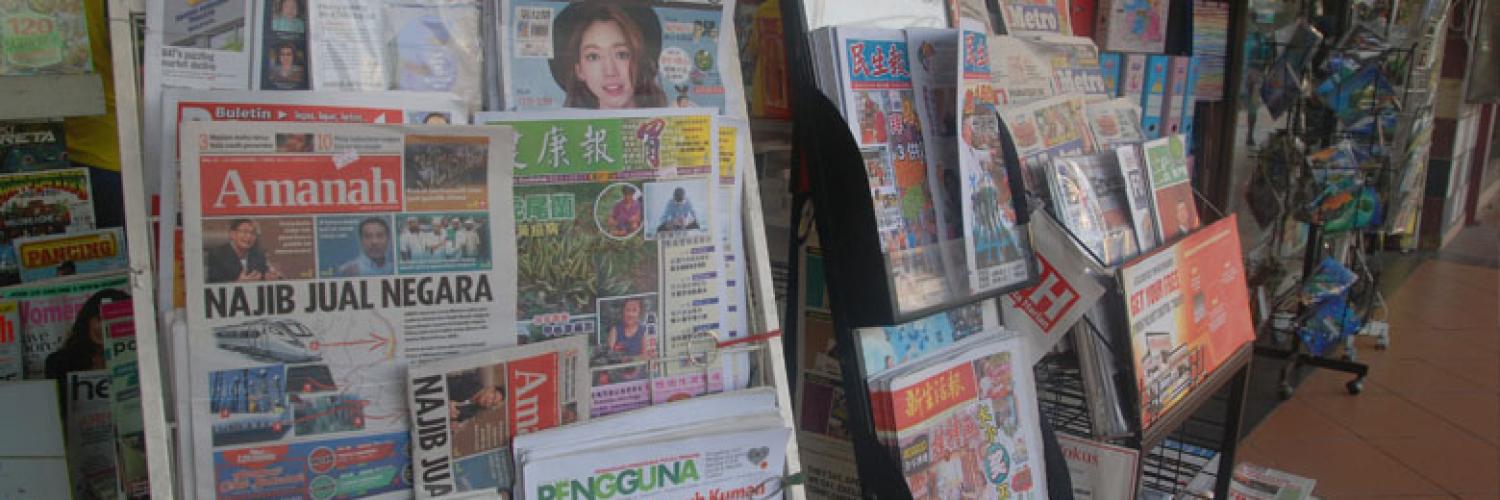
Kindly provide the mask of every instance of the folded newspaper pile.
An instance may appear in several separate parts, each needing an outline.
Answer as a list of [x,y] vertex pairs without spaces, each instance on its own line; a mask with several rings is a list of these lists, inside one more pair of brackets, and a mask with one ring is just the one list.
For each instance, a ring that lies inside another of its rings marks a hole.
[[875,376],[870,382],[877,432],[883,444],[900,460],[908,487],[916,497],[943,498],[1045,498],[1046,482],[1034,381],[1024,337],[1002,336],[1003,330],[990,330],[955,343],[925,359]]
[[775,392],[767,387],[701,397],[590,420],[586,422],[518,436],[514,442],[519,485],[514,492],[519,499],[597,498],[767,498],[780,494],[785,458],[785,444],[792,430],[785,426],[775,406]]

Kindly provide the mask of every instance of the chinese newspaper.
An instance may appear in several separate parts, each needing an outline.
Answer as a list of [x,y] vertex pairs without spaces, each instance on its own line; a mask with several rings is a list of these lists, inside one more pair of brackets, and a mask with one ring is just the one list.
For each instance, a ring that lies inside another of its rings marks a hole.
[[984,32],[962,29],[961,47],[958,53],[962,82],[961,93],[956,96],[960,118],[958,142],[961,206],[969,287],[976,292],[1016,288],[1033,275],[1030,265],[1031,245],[1027,231],[1019,225],[1014,200],[1016,190],[1012,184],[1022,179],[1011,179],[1004,152],[996,110],[1003,103],[1001,89],[991,83],[991,46]]
[[587,336],[593,355],[593,416],[597,416],[724,390],[714,335],[720,330],[722,269],[715,217],[717,143],[715,117],[705,111],[595,112],[580,114],[483,113],[476,121],[511,125],[517,132],[515,159],[515,239],[519,248],[517,329],[524,343],[571,335]]
[[191,358],[188,387],[176,391],[191,398],[191,436],[198,497],[234,498],[251,494],[368,495],[410,489],[405,364],[513,344],[515,297],[508,280],[515,272],[510,165],[513,136],[508,128],[190,122],[184,126],[182,167],[186,261],[188,348]]

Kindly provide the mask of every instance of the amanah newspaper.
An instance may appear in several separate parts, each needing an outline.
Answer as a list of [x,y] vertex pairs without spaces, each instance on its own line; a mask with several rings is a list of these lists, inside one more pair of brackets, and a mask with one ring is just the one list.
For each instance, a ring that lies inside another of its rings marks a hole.
[[515,485],[511,448],[515,436],[588,419],[591,399],[589,388],[588,345],[584,337],[574,336],[520,346],[515,346],[420,364],[411,368],[408,374],[414,460],[413,480],[417,498],[433,498],[473,491],[509,491]]
[[405,370],[407,363],[513,344],[515,337],[499,334],[514,325],[515,295],[507,281],[515,272],[510,166],[512,135],[509,128],[408,127],[349,124],[188,123],[183,127],[182,181],[187,308],[189,379],[177,392],[191,399],[191,436],[197,495],[204,498],[305,491],[320,495],[364,496],[408,489],[409,434]]

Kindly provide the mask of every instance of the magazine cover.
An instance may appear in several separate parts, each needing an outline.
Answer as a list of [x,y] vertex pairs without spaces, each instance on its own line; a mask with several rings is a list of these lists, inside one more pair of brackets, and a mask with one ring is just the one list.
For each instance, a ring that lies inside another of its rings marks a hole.
[[144,430],[142,420],[140,383],[136,359],[136,331],[134,325],[132,300],[111,300],[101,305],[100,316],[105,342],[104,359],[110,378],[110,394],[116,458],[120,488],[125,498],[150,498]]
[[1044,47],[1018,36],[989,35],[986,40],[976,40],[986,42],[989,59],[988,69],[990,82],[997,94],[997,101],[1004,104],[1024,104],[1057,95],[1052,58],[1043,53]]
[[434,498],[474,491],[509,492],[516,482],[511,447],[514,436],[588,419],[590,402],[588,358],[588,344],[584,338],[575,336],[454,357],[413,366],[407,374],[414,460],[414,488],[418,498]]
[[1046,195],[1046,172],[1054,158],[1059,157],[1094,154],[1095,147],[1084,110],[1086,101],[1080,94],[1068,94],[1001,110],[1000,114],[1021,162],[1028,192]]
[[20,278],[23,282],[38,281],[63,276],[90,274],[123,269],[128,265],[123,231],[118,228],[19,238],[12,241],[17,253]]
[[93,202],[89,173],[86,167],[0,175],[0,286],[21,282],[19,257],[15,245],[18,238],[59,234],[91,230],[95,228]]
[[1096,26],[1096,39],[1104,50],[1137,53],[1163,53],[1165,46],[1169,15],[1169,0],[1102,0],[1098,10],[1099,22]]
[[725,110],[726,87],[739,82],[726,82],[721,75],[720,33],[724,29],[733,29],[729,2],[715,3],[654,1],[625,3],[590,1],[504,0],[502,10],[507,29],[505,49],[506,104],[521,111],[566,108],[602,109],[695,107]]
[[1184,143],[1181,135],[1172,135],[1144,143],[1142,148],[1151,186],[1151,197],[1158,230],[1157,239],[1163,242],[1170,241],[1187,233],[1199,226],[1196,205],[1189,175]]
[[992,85],[990,66],[990,50],[995,46],[988,42],[986,34],[966,27],[963,31],[959,65],[963,90],[956,105],[961,117],[958,136],[960,185],[964,226],[966,267],[969,288],[976,292],[1016,288],[1031,278],[1029,233],[1018,222],[1012,184],[1021,180],[1010,178],[1004,148],[1001,141],[997,109],[1002,103],[1002,89]]
[[1154,248],[1160,243],[1152,201],[1150,181],[1138,146],[1131,145],[1114,148],[1114,150],[1126,188],[1126,196],[1137,238],[1139,248],[1144,252]]
[[[176,393],[192,399],[191,434],[197,493],[201,497],[317,491],[358,496],[408,489],[408,438],[405,363],[433,359],[515,343],[513,336],[499,334],[514,324],[515,294],[506,284],[515,271],[511,193],[512,132],[505,128],[404,127],[343,124],[189,122],[183,128],[182,178],[186,257],[188,352],[192,360],[187,386]],[[359,476],[364,480],[332,484],[328,475]],[[371,460],[337,460],[332,450]]]
[[939,242],[945,229],[939,221],[932,187],[929,181],[924,129],[918,113],[919,97],[913,89],[906,36],[899,30],[837,28],[846,119],[862,153],[875,210],[881,250],[886,256],[888,277],[897,309],[904,313],[942,304],[954,296]]
[[1147,430],[1157,418],[1169,411],[1195,387],[1202,382],[1242,346],[1255,340],[1235,215],[1231,215],[1121,269],[1119,279],[1128,304],[1132,358],[1140,396],[1142,428]]
[[1144,134],[1141,128],[1141,113],[1137,100],[1129,98],[1118,98],[1105,101],[1088,103],[1085,110],[1090,128],[1099,149],[1111,149],[1125,145],[1138,144],[1145,140]]
[[24,379],[63,378],[62,374],[71,369],[105,369],[101,355],[95,363],[93,352],[103,352],[102,332],[95,331],[92,320],[98,317],[101,303],[106,300],[119,300],[127,298],[128,276],[123,272],[118,274],[22,285],[0,289],[0,299],[13,300],[19,303],[21,319],[19,335],[24,352]]
[[0,9],[0,76],[89,73],[93,70],[85,9],[83,0],[59,0],[48,2],[13,2]]
[[1033,376],[1023,342],[1016,336],[1002,340],[985,340],[958,358],[891,380],[888,401],[891,419],[887,424],[894,432],[905,479],[914,496],[926,498],[1046,499],[1046,475]]
[[66,168],[72,166],[68,160],[64,124],[63,120],[48,120],[44,121],[26,121],[0,122],[0,174],[7,174]]
[[1069,17],[1068,0],[999,0],[995,4],[998,8],[1005,27],[1006,34],[1013,35],[1042,33],[1072,35],[1071,22]]
[[908,49],[914,59],[910,66],[924,142],[928,181],[940,230],[939,239],[949,276],[950,288],[961,293],[968,288],[964,271],[962,201],[957,139],[961,123],[958,113],[959,56],[957,52],[962,37],[957,29],[906,29]]
[[101,369],[73,371],[67,374],[63,390],[66,396],[66,434],[68,471],[75,499],[101,500],[121,497],[118,485],[113,422],[111,414],[110,372]]
[[724,390],[718,357],[705,354],[720,327],[723,272],[716,229],[717,144],[715,118],[704,110],[656,111],[574,114],[481,113],[476,122],[512,125],[518,133],[515,160],[516,241],[522,257],[518,269],[519,305],[517,331],[523,344],[572,334],[586,336],[593,353],[593,417]]
[[22,329],[20,304],[13,300],[0,300],[0,381],[21,381],[24,370],[24,349],[21,337]]
[[[178,130],[182,123],[192,121],[239,121],[349,123],[413,123],[430,124],[467,123],[468,119],[464,104],[451,94],[404,92],[297,92],[276,93],[239,91],[207,91],[173,90],[162,94],[160,112],[165,118],[158,127],[147,127],[146,134],[145,163],[148,169],[155,169],[156,175],[147,177],[148,190],[160,196],[158,242],[158,303],[165,315],[169,303],[175,309],[185,307],[182,290],[175,285],[181,275],[180,262],[165,260],[178,254],[180,199],[179,195]],[[179,372],[187,372],[184,364]]]
[[867,377],[875,377],[886,371],[914,362],[942,348],[986,330],[998,328],[1000,324],[993,302],[984,301],[968,304],[946,311],[895,326],[856,329],[859,340]]
[[1093,155],[1061,157],[1053,159],[1050,181],[1054,211],[1064,226],[1083,242],[1094,255],[1106,266],[1113,266],[1137,254],[1139,249],[1128,199],[1126,182],[1119,167],[1117,156],[1112,151]]

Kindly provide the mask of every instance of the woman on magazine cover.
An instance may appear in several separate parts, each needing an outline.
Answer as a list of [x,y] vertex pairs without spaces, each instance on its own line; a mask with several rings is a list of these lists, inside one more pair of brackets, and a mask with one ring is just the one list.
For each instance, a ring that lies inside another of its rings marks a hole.
[[564,107],[600,109],[657,108],[668,106],[666,95],[658,83],[658,58],[661,48],[661,26],[652,9],[624,7],[599,1],[573,2],[560,12],[554,23],[553,40],[557,55],[548,62],[554,79],[566,94]]

